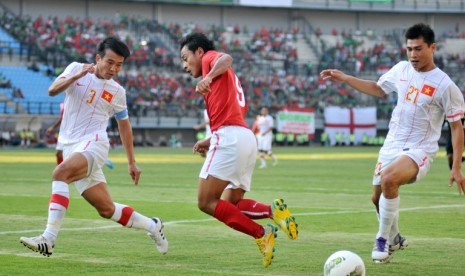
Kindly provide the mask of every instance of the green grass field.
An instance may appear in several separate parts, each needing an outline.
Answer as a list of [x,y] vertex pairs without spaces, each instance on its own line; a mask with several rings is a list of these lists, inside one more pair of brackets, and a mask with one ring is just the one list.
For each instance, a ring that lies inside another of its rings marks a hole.
[[[53,150],[0,150],[0,275],[243,275],[322,275],[324,262],[333,252],[343,249],[354,251],[361,256],[366,265],[367,275],[464,275],[463,260],[465,249],[465,196],[459,196],[455,189],[448,188],[448,169],[443,151],[439,153],[429,175],[420,183],[401,187],[400,231],[409,239],[410,247],[395,254],[392,264],[376,265],[371,262],[371,251],[378,224],[370,199],[372,175],[378,148],[308,148],[276,148],[275,153],[280,157],[278,166],[255,170],[251,192],[246,196],[269,203],[276,198],[284,198],[299,224],[299,239],[290,241],[283,232],[278,232],[275,257],[270,267],[262,268],[261,256],[253,239],[229,228],[199,211],[196,204],[198,175],[203,159],[190,153],[190,149],[138,149],[136,157],[143,172],[138,188],[133,186],[127,173],[124,151],[114,150],[110,151],[110,157],[115,163],[115,169],[104,169],[114,201],[130,205],[146,216],[159,216],[165,220],[165,232],[170,244],[168,255],[159,255],[151,239],[142,231],[124,228],[108,220],[100,218],[93,208],[82,199],[72,186],[70,205],[52,257],[48,258],[31,251],[19,243],[19,237],[38,235],[44,230],[51,187],[50,178],[55,163]],[[260,223],[271,222],[263,219]]]

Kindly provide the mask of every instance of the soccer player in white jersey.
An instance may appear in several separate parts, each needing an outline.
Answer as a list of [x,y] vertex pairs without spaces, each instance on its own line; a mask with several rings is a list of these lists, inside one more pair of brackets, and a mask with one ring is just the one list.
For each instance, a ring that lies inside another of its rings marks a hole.
[[259,168],[266,168],[267,166],[265,158],[266,155],[270,157],[273,161],[273,165],[276,165],[278,160],[276,155],[272,154],[272,145],[274,121],[272,116],[269,115],[268,108],[262,106],[260,115],[257,119],[257,123],[256,126],[258,130],[257,139],[258,145],[259,157],[261,164]]
[[208,114],[207,109],[204,109],[203,112],[204,121],[200,124],[194,126],[195,131],[196,130],[199,130],[205,128],[205,138],[207,138],[211,136],[210,122]]
[[464,138],[461,119],[465,111],[465,106],[463,96],[460,90],[444,72],[435,66],[433,55],[436,48],[434,31],[426,24],[420,23],[410,27],[405,34],[408,61],[401,61],[392,68],[376,82],[360,79],[346,74],[336,69],[323,70],[320,74],[323,79],[343,82],[365,94],[382,97],[393,92],[397,93],[398,99],[390,121],[387,137],[380,151],[374,174],[372,200],[378,210],[379,228],[372,253],[372,258],[375,263],[384,263],[389,262],[394,252],[407,246],[407,240],[400,235],[398,225],[400,200],[399,193],[400,186],[421,180],[429,170],[438,149],[438,141],[440,137],[443,120],[445,115],[450,124],[454,151],[453,164],[450,174],[450,187],[455,182],[463,188],[465,186],[464,177],[461,171],[461,160]]
[[98,212],[103,217],[112,220],[124,226],[145,230],[154,241],[156,246],[160,253],[165,254],[168,250],[168,243],[164,235],[162,221],[158,218],[149,218],[138,213],[132,207],[114,202],[109,193],[102,167],[107,159],[110,145],[106,130],[110,116],[114,115],[117,120],[122,143],[125,149],[128,161],[128,171],[135,185],[138,185],[141,171],[136,164],[134,153],[132,130],[127,111],[125,89],[112,79],[121,69],[125,60],[129,57],[130,51],[124,43],[115,37],[107,37],[97,46],[96,59],[96,64],[71,63],[57,79],[49,86],[49,95],[54,96],[65,91],[64,112],[59,134],[59,141],[63,146],[63,153],[64,161],[54,169],[52,177],[52,194],[49,204],[48,219],[45,231],[37,237],[21,237],[19,241],[32,250],[47,256],[52,254],[57,236],[69,204],[69,184],[74,182],[75,186],[79,192]]

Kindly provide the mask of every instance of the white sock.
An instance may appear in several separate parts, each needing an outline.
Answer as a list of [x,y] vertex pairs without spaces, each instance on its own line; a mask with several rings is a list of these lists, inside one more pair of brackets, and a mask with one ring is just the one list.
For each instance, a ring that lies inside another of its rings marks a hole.
[[143,229],[150,232],[155,231],[155,226],[156,228],[155,222],[151,219],[147,217],[142,215],[134,210],[132,207],[114,202],[115,207],[115,211],[111,218],[111,220],[121,224],[126,227],[130,228]]
[[398,209],[396,213],[391,228],[389,238],[389,242],[390,244],[394,244],[394,240],[398,233],[400,232],[399,229],[398,223],[399,219],[399,211]]
[[54,244],[61,226],[67,210],[69,203],[69,186],[67,183],[60,181],[52,181],[52,194],[51,199],[49,205],[48,218],[46,228],[43,234],[44,237]]
[[260,155],[260,161],[262,166],[266,166],[266,161],[264,155]]
[[379,230],[376,237],[378,238],[381,237],[388,240],[391,228],[395,219],[396,214],[398,210],[400,203],[400,196],[393,199],[386,199],[382,193],[381,195],[379,205],[380,213]]

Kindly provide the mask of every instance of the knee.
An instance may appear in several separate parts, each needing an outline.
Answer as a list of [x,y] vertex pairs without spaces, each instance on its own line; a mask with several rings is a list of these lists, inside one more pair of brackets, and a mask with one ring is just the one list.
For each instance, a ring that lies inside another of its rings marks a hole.
[[67,178],[67,171],[66,167],[62,162],[60,165],[56,166],[52,174],[52,179],[54,180],[61,181],[65,181]]
[[381,177],[382,181],[381,187],[382,189],[382,193],[387,197],[390,195],[397,193],[398,188],[401,184],[395,174],[391,173],[382,173]]
[[394,174],[386,171],[383,171],[381,174],[382,185],[383,191],[385,187],[390,187],[394,185],[396,185],[396,178]]
[[212,200],[204,199],[199,199],[198,202],[198,207],[201,211],[210,215],[213,215],[215,210],[216,205]]
[[209,207],[208,201],[199,199],[198,202],[198,206],[199,210],[203,211],[201,212],[209,213],[208,210],[209,210],[208,205]]
[[96,208],[100,216],[107,219],[110,219],[113,215],[115,211],[115,208],[113,204],[107,204],[100,206]]
[[380,195],[376,194],[378,193],[373,193],[371,199],[374,205],[377,206],[379,205],[379,201]]

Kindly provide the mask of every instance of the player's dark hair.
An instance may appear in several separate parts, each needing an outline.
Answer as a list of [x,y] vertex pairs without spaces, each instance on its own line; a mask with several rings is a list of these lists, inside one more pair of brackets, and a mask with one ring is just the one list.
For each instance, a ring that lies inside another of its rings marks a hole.
[[208,39],[206,35],[202,33],[196,32],[197,33],[192,33],[188,35],[181,39],[180,44],[180,50],[185,46],[187,45],[188,50],[192,51],[193,52],[199,48],[201,48],[206,52],[210,51],[211,50],[215,50],[214,43],[209,39]]
[[105,55],[106,49],[110,49],[118,55],[124,57],[124,61],[125,60],[130,56],[130,51],[127,45],[118,38],[113,36],[111,36],[106,38],[98,44],[97,49],[97,53],[102,59]]
[[419,23],[412,26],[408,29],[407,30],[405,34],[405,38],[406,40],[411,39],[416,39],[423,38],[424,41],[428,46],[434,43],[435,43],[435,36],[434,32],[429,25],[423,23]]

